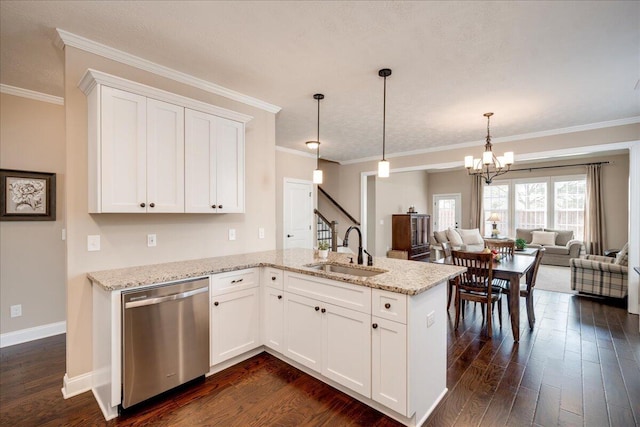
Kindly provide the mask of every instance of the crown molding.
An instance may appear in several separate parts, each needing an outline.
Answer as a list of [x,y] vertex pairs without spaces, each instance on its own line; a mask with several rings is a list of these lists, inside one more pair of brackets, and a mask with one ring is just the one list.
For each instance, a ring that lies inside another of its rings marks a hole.
[[[511,136],[506,137],[492,138],[492,145],[508,142],[552,136],[579,132],[626,125],[640,123],[640,116],[636,116],[627,118],[570,127],[530,133]],[[388,158],[403,157],[464,148],[477,147],[486,143],[485,139],[469,142],[417,150],[394,153],[390,154],[386,152],[385,157]],[[380,160],[378,155],[369,157],[352,160],[340,161],[340,164],[346,165]]]
[[64,105],[64,98],[47,94],[26,89],[3,84],[0,84],[0,93],[12,95],[44,102],[46,102],[58,105]]
[[128,53],[71,33],[60,29],[56,29],[57,33],[54,44],[63,50],[65,46],[70,46],[88,52],[165,77],[229,99],[267,111],[276,114],[281,110],[281,107],[266,102],[224,87],[190,75],[161,65]]
[[114,88],[134,93],[158,100],[189,108],[194,110],[208,113],[228,119],[244,123],[249,122],[253,117],[249,115],[243,114],[186,97],[129,80],[91,69],[88,69],[83,76],[78,84],[78,86],[86,96],[98,85],[105,85]]
[[276,151],[284,152],[290,154],[299,156],[303,157],[314,158],[315,160],[316,155],[311,153],[306,152],[293,149],[280,146],[276,146]]

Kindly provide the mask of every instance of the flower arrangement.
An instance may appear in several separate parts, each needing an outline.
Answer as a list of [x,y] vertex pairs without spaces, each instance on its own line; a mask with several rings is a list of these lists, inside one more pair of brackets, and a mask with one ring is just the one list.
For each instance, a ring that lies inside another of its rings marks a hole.
[[498,253],[498,251],[494,249],[492,250],[491,251],[494,263],[495,262],[500,262],[503,256],[502,254]]
[[321,250],[328,250],[329,248],[329,243],[326,241],[319,241],[318,244],[318,249]]

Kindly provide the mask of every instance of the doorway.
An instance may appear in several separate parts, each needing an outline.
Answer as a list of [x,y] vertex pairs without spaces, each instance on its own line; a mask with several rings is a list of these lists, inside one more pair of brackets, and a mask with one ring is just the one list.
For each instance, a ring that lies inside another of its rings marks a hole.
[[461,223],[461,196],[460,192],[455,194],[438,194],[433,196],[433,231],[441,231],[446,230],[449,228],[458,228]]
[[313,248],[313,210],[314,206],[313,199],[313,184],[309,181],[286,178],[284,180],[283,203],[283,233],[283,249],[296,248]]

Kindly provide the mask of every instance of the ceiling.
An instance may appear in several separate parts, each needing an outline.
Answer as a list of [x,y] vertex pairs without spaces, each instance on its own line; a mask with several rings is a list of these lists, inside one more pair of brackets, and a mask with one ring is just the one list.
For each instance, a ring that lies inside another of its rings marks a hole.
[[63,97],[63,52],[53,45],[58,28],[281,107],[276,124],[277,146],[305,151],[304,141],[316,139],[316,103],[312,94],[322,92],[320,127],[321,155],[329,160],[344,161],[381,156],[383,79],[377,75],[380,68],[390,67],[394,73],[387,79],[387,154],[433,149],[478,141],[479,149],[487,128],[483,112],[492,111],[492,136],[499,138],[632,118],[640,118],[640,90],[635,89],[640,75],[640,2],[543,2],[416,2],[350,1],[330,2],[248,1],[234,2],[138,1],[1,1],[0,6],[0,83]]

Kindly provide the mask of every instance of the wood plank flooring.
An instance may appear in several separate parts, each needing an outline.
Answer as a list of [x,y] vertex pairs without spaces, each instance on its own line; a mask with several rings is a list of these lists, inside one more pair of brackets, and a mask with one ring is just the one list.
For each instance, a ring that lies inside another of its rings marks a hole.
[[[632,426],[640,424],[640,335],[638,331],[638,316],[628,314],[625,309],[588,298],[538,290],[535,297],[536,327],[532,332],[528,328],[524,309],[521,318],[521,343],[513,343],[508,321],[500,330],[496,320],[492,340],[486,337],[479,309],[469,304],[459,330],[453,331],[453,308],[449,316],[447,381],[449,392],[428,419],[425,426]],[[269,355],[264,353],[217,374],[161,396],[137,407],[115,420],[105,422],[91,392],[63,400],[60,390],[65,369],[65,335],[61,335],[6,348],[0,350],[0,426],[366,426],[399,426],[397,422]]]

